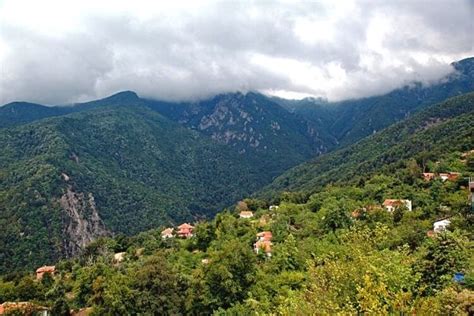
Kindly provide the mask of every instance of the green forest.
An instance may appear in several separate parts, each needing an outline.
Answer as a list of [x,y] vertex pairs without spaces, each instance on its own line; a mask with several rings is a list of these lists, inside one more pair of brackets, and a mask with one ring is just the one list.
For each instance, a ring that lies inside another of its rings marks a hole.
[[[270,207],[268,201],[250,198],[218,214],[214,220],[197,222],[193,238],[161,238],[161,227],[130,237],[101,238],[89,245],[81,256],[57,262],[54,276],[46,275],[38,282],[33,272],[5,274],[0,283],[0,301],[28,301],[51,308],[52,314],[65,315],[71,310],[85,309],[92,315],[140,315],[172,314],[264,315],[356,314],[363,313],[382,315],[395,313],[429,315],[455,315],[472,313],[474,294],[473,212],[469,203],[468,177],[474,175],[474,152],[454,151],[425,161],[430,168],[459,173],[455,179],[444,181],[438,177],[431,180],[424,179],[421,165],[414,159],[400,161],[397,171],[388,173],[381,169],[363,181],[353,184],[332,184],[311,195],[283,192],[278,197],[278,208]],[[253,250],[257,232],[272,232],[271,256]],[[412,212],[402,205],[389,213],[381,205],[385,199],[410,199],[413,205]],[[450,224],[444,230],[433,232],[433,222],[449,218]],[[254,217],[247,219],[237,216],[243,209],[253,211]],[[124,252],[123,260],[114,260],[114,254]]]
[[[260,188],[264,179],[246,159],[240,159],[238,153],[223,145],[217,144],[195,132],[188,130],[145,107],[106,106],[96,110],[47,119],[21,126],[0,130],[0,227],[0,273],[12,269],[29,269],[39,264],[62,257],[67,253],[63,241],[65,235],[63,223],[69,221],[62,209],[60,201],[67,191],[93,195],[101,219],[107,228],[114,233],[134,234],[168,222],[175,223],[186,219],[211,217],[220,209]],[[89,216],[87,210],[82,211],[81,201],[76,201],[81,215],[85,220]]]

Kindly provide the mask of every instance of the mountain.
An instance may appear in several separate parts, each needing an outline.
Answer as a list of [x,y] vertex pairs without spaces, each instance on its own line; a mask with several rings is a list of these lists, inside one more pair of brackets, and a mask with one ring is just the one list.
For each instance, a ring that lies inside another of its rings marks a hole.
[[335,145],[336,141],[322,126],[304,119],[297,114],[291,113],[267,97],[257,93],[232,93],[220,95],[199,102],[173,103],[141,98],[133,91],[123,91],[106,98],[84,103],[78,103],[66,106],[49,106],[35,105],[35,111],[29,111],[29,104],[17,102],[0,107],[0,128],[24,124],[47,117],[62,115],[77,112],[87,111],[105,106],[123,105],[132,106],[140,105],[145,106],[190,129],[195,130],[219,143],[232,147],[245,159],[251,160],[262,169],[262,174],[266,181],[270,181],[284,171],[314,156],[327,151]]
[[316,158],[308,162],[291,169],[280,176],[259,194],[263,196],[270,196],[276,192],[287,191],[299,191],[314,192],[323,186],[330,183],[352,182],[362,180],[369,175],[382,169],[392,171],[399,167],[396,162],[411,158],[422,161],[427,153],[433,156],[440,156],[449,152],[470,150],[474,148],[474,92],[460,96],[451,98],[439,104],[427,108],[409,118],[352,145]]
[[474,91],[474,57],[461,60],[452,64],[454,72],[442,79],[438,83],[427,86],[417,82],[411,84],[383,95],[333,103],[311,98],[297,101],[293,101],[278,99],[273,99],[289,110],[307,119],[325,127],[326,131],[337,139],[340,147],[351,144],[413,114],[427,106],[440,102],[451,97]]
[[33,267],[61,257],[77,254],[84,246],[97,237],[120,233],[132,234],[168,223],[178,223],[185,220],[193,221],[214,215],[217,211],[254,191],[265,183],[259,171],[229,146],[219,144],[197,132],[185,128],[145,106],[137,104],[133,106],[127,105],[91,106],[90,110],[44,119],[31,123],[0,130],[0,228],[0,271],[22,267]]
[[314,156],[323,153],[336,144],[334,138],[326,132],[322,126],[308,121],[299,116],[289,112],[266,96],[256,93],[250,92],[245,94],[239,93],[223,94],[201,102],[174,104],[151,101],[150,106],[162,114],[186,127],[197,131],[212,138],[219,143],[228,145],[238,150],[241,155],[253,160],[255,164],[260,165],[271,178],[275,177],[285,170]]
[[33,122],[44,118],[63,115],[78,112],[85,111],[103,106],[112,105],[122,105],[126,104],[130,105],[143,104],[144,102],[140,100],[136,93],[129,91],[124,91],[115,94],[109,97],[84,103],[78,103],[69,105],[49,106],[26,102],[12,102],[0,107],[0,128],[15,126]]
[[23,102],[13,102],[0,107],[0,128],[18,125],[27,123],[48,117],[62,115],[69,113],[71,109],[60,107],[51,107],[33,103]]

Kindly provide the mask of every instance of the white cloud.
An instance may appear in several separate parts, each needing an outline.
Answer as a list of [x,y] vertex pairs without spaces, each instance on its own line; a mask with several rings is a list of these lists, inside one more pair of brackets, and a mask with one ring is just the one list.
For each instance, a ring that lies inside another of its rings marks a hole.
[[473,55],[473,9],[471,0],[439,1],[328,1],[304,2],[282,1],[135,1],[113,0],[100,1],[22,0],[5,0],[0,2],[0,103],[21,100],[54,104],[102,97],[120,90],[134,90],[142,96],[172,100],[186,100],[206,97],[217,93],[241,90],[257,90],[289,97],[315,96],[338,100],[387,92],[413,80],[435,81],[450,71],[449,62]]

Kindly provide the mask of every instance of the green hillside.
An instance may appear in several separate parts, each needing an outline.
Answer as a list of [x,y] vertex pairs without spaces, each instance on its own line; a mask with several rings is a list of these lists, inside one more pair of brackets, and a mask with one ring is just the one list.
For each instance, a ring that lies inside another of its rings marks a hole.
[[394,172],[399,166],[399,161],[404,159],[413,158],[420,162],[427,159],[427,156],[438,156],[455,151],[465,151],[474,148],[474,93],[452,98],[438,105],[432,106],[408,119],[392,126],[355,144],[328,154],[321,156],[294,168],[276,178],[274,182],[262,191],[263,196],[268,196],[275,192],[288,191],[299,191],[314,192],[324,185],[330,183],[353,183],[364,179],[374,173],[382,170],[386,173]]
[[44,120],[0,131],[0,228],[0,272],[12,268],[31,267],[65,255],[74,255],[89,242],[99,236],[114,233],[134,234],[168,222],[176,222],[212,216],[220,209],[257,189],[264,183],[257,170],[230,148],[217,144],[195,132],[186,129],[143,106],[111,106]]
[[[80,256],[55,263],[55,276],[46,275],[38,282],[33,270],[22,273],[5,273],[0,279],[0,301],[32,301],[49,308],[53,314],[65,314],[72,309],[99,315],[356,315],[364,314],[385,315],[399,314],[416,315],[472,315],[474,291],[473,215],[468,203],[468,192],[464,178],[474,175],[474,153],[468,156],[455,152],[443,152],[443,156],[437,156],[435,148],[431,146],[429,163],[460,173],[457,179],[443,181],[438,178],[426,182],[421,175],[422,165],[411,159],[395,161],[401,167],[388,174],[368,175],[365,181],[324,186],[316,193],[300,201],[298,195],[284,194],[277,208],[270,208],[267,200],[246,199],[233,210],[221,212],[213,220],[196,222],[193,236],[187,239],[177,237],[161,238],[161,227],[130,237],[102,238],[90,244]],[[413,210],[398,206],[390,213],[382,207],[384,199],[411,199]],[[268,247],[254,249],[258,234],[265,232]],[[443,229],[433,232],[434,222],[447,218],[449,222]],[[239,210],[253,210],[253,218],[239,218]]]

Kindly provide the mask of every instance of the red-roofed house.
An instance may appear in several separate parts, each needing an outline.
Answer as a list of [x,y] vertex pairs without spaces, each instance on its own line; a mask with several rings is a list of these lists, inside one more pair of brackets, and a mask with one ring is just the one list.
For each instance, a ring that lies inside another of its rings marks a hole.
[[461,173],[457,172],[449,172],[448,175],[448,180],[451,181],[456,181],[461,175]]
[[36,277],[38,280],[42,279],[43,275],[46,273],[52,275],[50,276],[54,276],[55,270],[55,266],[42,266],[36,270]]
[[423,173],[423,177],[425,181],[430,181],[434,179],[435,177],[435,173]]
[[178,236],[179,236],[183,238],[188,238],[193,236],[193,232],[194,228],[193,226],[187,223],[181,224],[183,225],[178,226],[178,233],[177,231]]
[[412,211],[412,204],[411,200],[393,199],[386,199],[383,203],[384,208],[389,212],[393,212],[397,207],[405,206],[408,210],[408,211]]
[[271,241],[272,237],[272,233],[269,231],[263,231],[265,232],[258,233],[257,236],[257,240],[255,244],[254,245],[254,249],[257,254],[261,251],[263,251],[267,256],[271,256],[271,248],[272,244]]

